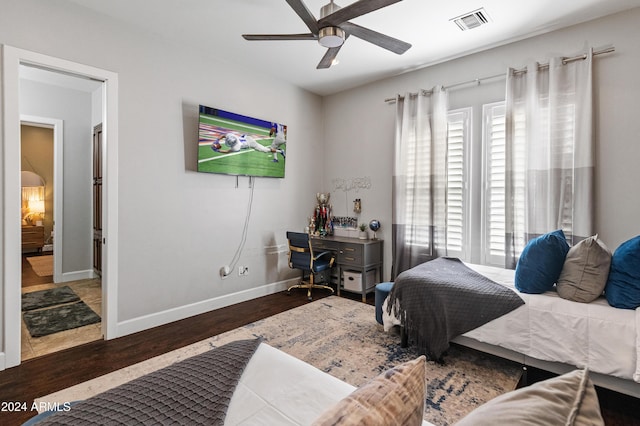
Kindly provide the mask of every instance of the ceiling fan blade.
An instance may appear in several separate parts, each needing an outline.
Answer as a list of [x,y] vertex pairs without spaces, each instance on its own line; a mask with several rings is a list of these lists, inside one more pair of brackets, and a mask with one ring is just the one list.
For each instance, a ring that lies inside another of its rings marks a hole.
[[310,33],[306,33],[302,34],[243,34],[242,37],[247,40],[255,41],[274,40],[317,40],[318,36],[314,34]]
[[319,29],[317,21],[313,14],[309,10],[304,3],[300,0],[286,0],[289,5],[303,21],[309,29],[313,34],[318,34]]
[[321,28],[328,26],[339,26],[343,23],[352,19],[390,5],[403,0],[359,0],[328,15],[318,21],[318,27]]
[[369,29],[349,22],[345,22],[339,26],[349,34],[376,45],[397,54],[402,54],[408,50],[412,45],[403,41]]
[[342,45],[341,46],[330,48],[327,49],[327,51],[317,66],[317,69],[325,69],[331,67],[331,66],[337,55]]

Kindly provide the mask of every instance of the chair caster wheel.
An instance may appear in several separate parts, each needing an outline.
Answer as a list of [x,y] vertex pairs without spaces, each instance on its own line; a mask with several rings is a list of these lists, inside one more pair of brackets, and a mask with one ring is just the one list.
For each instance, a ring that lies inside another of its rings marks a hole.
[[313,299],[310,295],[308,298],[308,301],[313,301]]

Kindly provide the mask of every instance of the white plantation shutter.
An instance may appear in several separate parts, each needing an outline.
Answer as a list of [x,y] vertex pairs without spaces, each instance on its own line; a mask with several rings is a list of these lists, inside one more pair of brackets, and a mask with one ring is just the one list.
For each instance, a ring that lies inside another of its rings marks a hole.
[[[411,224],[407,229],[405,237],[407,244],[428,248],[431,244],[429,231],[431,206],[430,201],[431,169],[430,164],[422,164],[430,160],[430,141],[423,139],[424,135],[420,135],[418,131],[408,131],[406,137],[406,147],[404,153],[404,167],[406,178],[403,197],[404,201],[404,223]],[[410,128],[416,123],[412,121]]]
[[[555,109],[554,120],[551,132],[553,131],[552,140],[556,147],[555,151],[558,157],[555,161],[556,165],[566,170],[571,170],[575,142],[576,124],[576,109],[575,104],[571,103],[559,106]],[[567,172],[563,177],[561,182],[560,211],[558,221],[566,236],[574,234],[573,225],[574,218],[573,207],[573,198],[564,196],[564,193],[572,194],[573,190],[573,181],[576,177],[571,173]]]
[[[447,185],[446,240],[441,240],[446,246],[447,254],[453,256],[462,256],[465,237],[465,201],[466,193],[465,148],[468,144],[470,131],[469,117],[471,113],[470,108],[466,108],[449,112],[448,116],[447,143]],[[407,211],[427,211],[430,207],[430,175],[419,171],[431,169],[425,165],[420,164],[414,158],[425,158],[425,155],[410,155],[410,159],[407,163],[407,174],[413,178],[407,182],[406,191],[406,199]],[[430,237],[427,226],[418,226],[415,232],[407,236],[407,244],[428,246]],[[419,223],[419,219],[414,219],[414,223],[418,221],[417,225],[427,225]],[[445,247],[437,246],[440,251]]]
[[[505,262],[506,208],[506,156],[505,133],[505,115],[506,111],[504,102],[483,105],[484,130],[483,131],[485,159],[483,166],[485,179],[483,211],[484,210],[483,230],[484,250],[483,256],[485,264],[504,266]],[[524,113],[515,115],[515,138],[519,143],[514,144],[514,168],[518,171],[514,173],[514,217],[516,229],[524,229],[525,213],[524,209],[525,199],[525,155],[524,144],[525,116]],[[517,234],[516,246],[518,255],[526,243],[521,234]]]
[[465,201],[466,195],[466,174],[465,147],[468,146],[470,108],[450,111],[448,115],[448,122],[447,183],[447,228],[446,242],[447,254],[451,256],[464,257],[463,249],[465,245],[466,229]]
[[485,156],[485,167],[484,224],[484,262],[490,264],[504,264],[505,246],[505,170],[506,166],[505,147],[505,107],[504,102],[485,105],[483,108]]

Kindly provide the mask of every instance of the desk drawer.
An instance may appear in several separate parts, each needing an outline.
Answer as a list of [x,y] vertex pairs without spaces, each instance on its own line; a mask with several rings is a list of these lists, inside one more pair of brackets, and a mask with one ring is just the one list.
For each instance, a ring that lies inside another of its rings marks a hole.
[[344,244],[342,248],[338,253],[337,260],[338,263],[345,264],[362,265],[363,261],[363,246],[361,245]]
[[338,251],[340,247],[340,243],[335,241],[320,239],[312,239],[312,247],[315,252],[326,251],[324,250]]

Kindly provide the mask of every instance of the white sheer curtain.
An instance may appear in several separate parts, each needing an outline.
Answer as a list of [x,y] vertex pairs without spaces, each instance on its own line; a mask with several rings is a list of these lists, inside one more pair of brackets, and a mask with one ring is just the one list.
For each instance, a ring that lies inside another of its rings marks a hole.
[[447,92],[439,85],[427,94],[398,96],[396,100],[396,127],[393,178],[392,237],[393,264],[392,273],[394,277],[403,271],[439,255],[436,251],[436,247],[446,247],[446,205],[447,116],[448,102]]
[[564,63],[563,58],[552,58],[547,68],[536,63],[527,67],[525,72],[510,69],[507,76],[506,115],[506,267],[515,267],[519,255],[529,239],[557,229],[563,230],[570,245],[593,234],[593,195],[594,149],[592,114],[592,52],[588,52],[585,59]]

